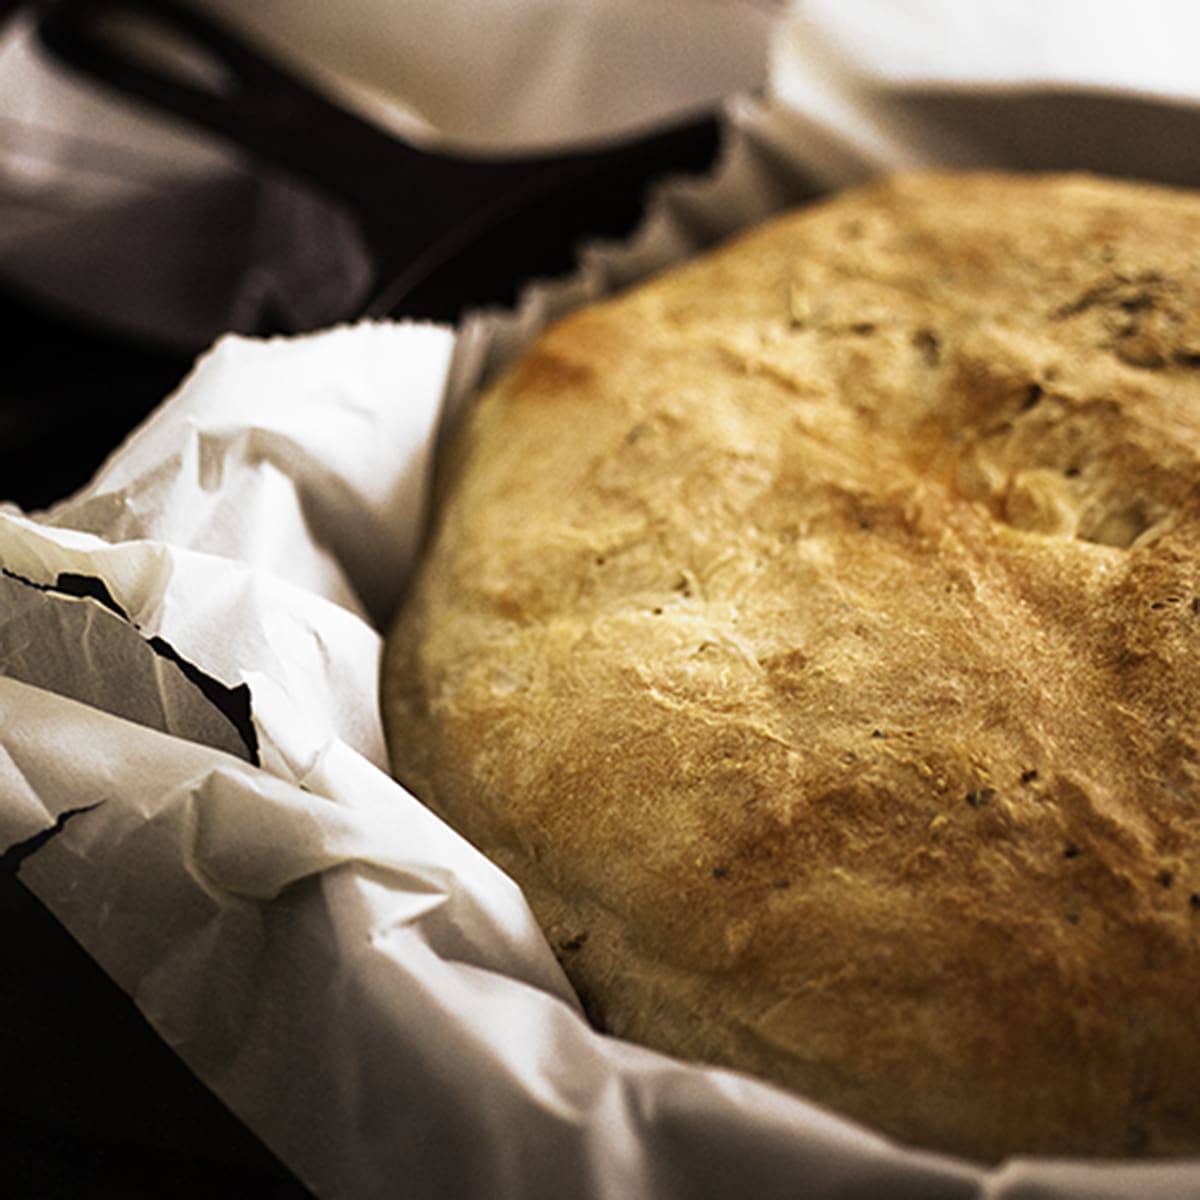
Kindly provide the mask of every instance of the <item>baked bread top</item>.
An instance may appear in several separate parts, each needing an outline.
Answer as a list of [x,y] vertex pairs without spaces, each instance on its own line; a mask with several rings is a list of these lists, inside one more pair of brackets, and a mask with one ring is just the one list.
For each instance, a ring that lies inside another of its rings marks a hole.
[[431,550],[386,648],[383,707],[396,776],[520,881],[588,1010],[609,1031],[680,1055],[751,1071],[910,1142],[987,1160],[1018,1152],[1099,1155],[1198,1153],[1200,1140],[1200,200],[1191,194],[1081,177],[931,174],[891,179],[770,222],[702,259],[559,323],[478,405],[456,445]]

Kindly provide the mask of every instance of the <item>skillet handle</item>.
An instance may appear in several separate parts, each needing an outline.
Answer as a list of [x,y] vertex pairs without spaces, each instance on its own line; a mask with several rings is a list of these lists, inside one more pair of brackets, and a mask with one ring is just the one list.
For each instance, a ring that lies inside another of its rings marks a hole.
[[[39,34],[49,51],[81,73],[251,152],[259,160],[305,180],[344,204],[357,220],[373,259],[376,295],[368,310],[373,315],[406,311],[441,318],[454,309],[447,287],[437,282],[447,264],[458,260],[457,286],[468,285],[492,257],[545,241],[545,228],[561,226],[560,234],[571,239],[608,232],[605,193],[630,194],[667,170],[700,170],[710,161],[719,137],[716,119],[709,117],[603,148],[518,158],[476,159],[428,152],[405,144],[336,104],[218,20],[182,0],[41,0]],[[148,46],[145,33],[159,33],[161,41]],[[527,215],[530,228],[515,228]]]
[[[276,64],[218,20],[181,0],[51,0],[42,4],[38,30],[42,42],[53,54],[79,71],[172,116],[179,117],[245,149],[262,160],[308,180],[358,209],[369,188],[379,186],[381,173],[392,177],[413,150],[328,100],[314,88]],[[152,46],[145,41],[147,32],[165,39]]]

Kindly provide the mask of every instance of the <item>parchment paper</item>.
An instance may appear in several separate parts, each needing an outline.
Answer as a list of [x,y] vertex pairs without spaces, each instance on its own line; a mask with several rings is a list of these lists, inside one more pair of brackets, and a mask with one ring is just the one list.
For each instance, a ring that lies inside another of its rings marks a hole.
[[[1200,1195],[1200,1164],[1010,1162],[994,1170],[901,1148],[763,1083],[683,1063],[591,1032],[514,885],[386,775],[376,696],[379,641],[422,528],[430,447],[439,422],[455,420],[477,386],[550,317],[612,287],[623,285],[835,180],[834,168],[869,173],[872,161],[842,137],[811,143],[812,112],[789,99],[804,57],[780,45],[773,98],[729,102],[727,150],[713,180],[665,188],[643,230],[628,246],[589,248],[576,279],[531,288],[515,315],[474,317],[457,334],[427,326],[371,324],[292,341],[223,341],[79,496],[38,518],[0,512],[0,848],[62,825],[21,867],[21,877],[134,999],[165,1040],[320,1196],[667,1197],[1171,1198]],[[848,92],[883,93],[894,82],[825,61],[831,114]],[[821,5],[802,10],[787,36],[795,39]]]

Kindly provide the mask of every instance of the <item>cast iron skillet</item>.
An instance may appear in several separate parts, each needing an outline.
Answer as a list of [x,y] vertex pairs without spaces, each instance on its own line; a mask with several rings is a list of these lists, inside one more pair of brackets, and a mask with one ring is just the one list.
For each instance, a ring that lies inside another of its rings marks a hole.
[[[413,315],[453,320],[464,308],[512,299],[512,280],[562,272],[571,268],[571,249],[581,237],[625,233],[635,222],[646,186],[664,174],[704,169],[717,149],[717,121],[711,116],[599,150],[508,159],[454,157],[409,146],[325,97],[314,85],[214,18],[179,0],[51,0],[40,5],[39,35],[52,54],[82,74],[238,146],[259,161],[307,182],[345,208],[356,221],[373,267],[372,288],[355,315]],[[165,55],[150,53],[129,31],[157,31],[186,50],[191,70]]]

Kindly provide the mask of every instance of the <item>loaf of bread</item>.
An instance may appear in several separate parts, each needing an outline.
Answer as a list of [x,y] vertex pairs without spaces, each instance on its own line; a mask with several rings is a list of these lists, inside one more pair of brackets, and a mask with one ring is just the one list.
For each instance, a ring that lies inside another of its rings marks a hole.
[[894,178],[770,222],[695,262],[557,324],[478,405],[451,451],[432,545],[385,652],[384,711],[396,776],[519,881],[593,1020],[605,1030],[685,1058],[749,1071],[907,1142],[988,1161],[1018,1152],[1110,1156],[1200,1153],[1200,198],[1182,192],[1088,178],[943,173]]

